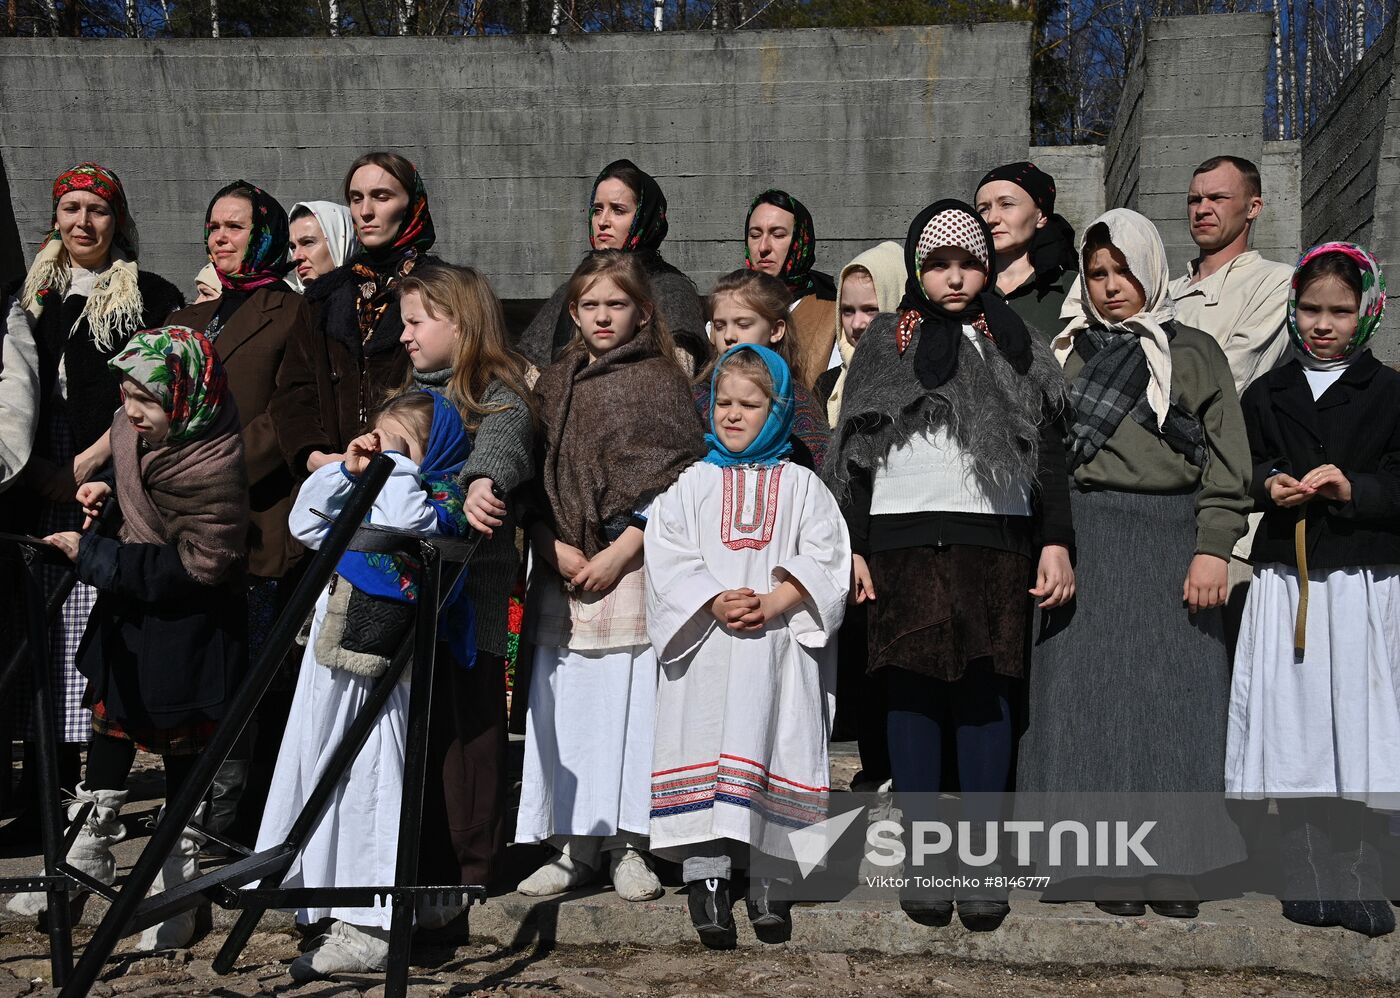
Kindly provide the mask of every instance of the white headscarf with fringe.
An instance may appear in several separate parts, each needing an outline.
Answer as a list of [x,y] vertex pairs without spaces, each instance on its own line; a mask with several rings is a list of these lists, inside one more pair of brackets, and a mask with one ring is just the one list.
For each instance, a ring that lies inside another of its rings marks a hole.
[[1163,326],[1175,318],[1174,302],[1169,293],[1170,274],[1164,246],[1155,225],[1143,215],[1130,209],[1116,208],[1108,211],[1086,227],[1080,239],[1079,251],[1082,268],[1084,247],[1090,233],[1100,223],[1107,227],[1111,244],[1121,252],[1131,273],[1144,290],[1145,304],[1137,314],[1120,322],[1111,322],[1100,315],[1084,290],[1084,274],[1077,277],[1062,307],[1060,317],[1068,323],[1052,342],[1054,353],[1062,366],[1073,348],[1075,334],[1095,324],[1120,332],[1131,332],[1139,337],[1148,365],[1147,401],[1161,429],[1169,410],[1172,367],[1169,341]]

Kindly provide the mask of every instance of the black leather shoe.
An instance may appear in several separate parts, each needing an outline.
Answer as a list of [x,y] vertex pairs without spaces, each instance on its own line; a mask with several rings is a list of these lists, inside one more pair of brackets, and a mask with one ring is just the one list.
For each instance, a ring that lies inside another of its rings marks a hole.
[[1145,891],[1148,898],[1148,904],[1158,916],[1176,918],[1196,918],[1199,914],[1199,898],[1192,883],[1187,879],[1175,877],[1153,877],[1146,880]]
[[1102,900],[1095,902],[1095,906],[1105,913],[1119,917],[1140,917],[1146,915],[1146,905],[1143,901],[1120,900]]
[[999,927],[1011,911],[1008,903],[991,900],[959,900],[957,902],[957,914],[964,927],[969,931],[978,932],[994,931]]
[[759,941],[769,944],[780,943],[790,939],[792,930],[791,902],[773,898],[771,893],[772,881],[766,877],[750,883],[746,898],[746,905],[748,916]]
[[723,878],[711,878],[688,883],[688,906],[692,923],[703,945],[712,949],[732,949],[736,946],[737,933],[731,910],[730,886],[728,880]]
[[933,927],[945,927],[951,922],[954,906],[952,900],[936,899],[909,899],[901,898],[900,905],[905,914],[918,924]]

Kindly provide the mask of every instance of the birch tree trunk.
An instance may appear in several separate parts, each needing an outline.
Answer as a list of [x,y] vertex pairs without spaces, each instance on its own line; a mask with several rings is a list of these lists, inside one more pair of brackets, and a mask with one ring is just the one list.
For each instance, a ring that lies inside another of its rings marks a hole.
[[1285,68],[1283,52],[1282,21],[1280,10],[1280,0],[1273,0],[1275,65],[1276,137],[1282,141],[1285,137],[1285,123],[1284,84]]
[[1354,62],[1359,62],[1365,53],[1366,45],[1366,5],[1365,0],[1356,0],[1355,9],[1355,26],[1354,43],[1355,47]]
[[338,0],[328,0],[328,17],[329,35],[332,37],[339,37],[339,32],[340,9]]
[[220,37],[218,18],[218,7],[217,0],[210,0],[211,38],[216,39]]

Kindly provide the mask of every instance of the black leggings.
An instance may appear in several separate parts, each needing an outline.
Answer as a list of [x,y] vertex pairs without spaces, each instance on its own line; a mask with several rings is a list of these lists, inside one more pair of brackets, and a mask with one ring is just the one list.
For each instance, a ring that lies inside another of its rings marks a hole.
[[[125,790],[136,752],[136,744],[130,740],[94,733],[88,751],[85,786],[89,790]],[[194,755],[162,756],[165,773],[167,801],[176,795],[193,769],[198,756]]]

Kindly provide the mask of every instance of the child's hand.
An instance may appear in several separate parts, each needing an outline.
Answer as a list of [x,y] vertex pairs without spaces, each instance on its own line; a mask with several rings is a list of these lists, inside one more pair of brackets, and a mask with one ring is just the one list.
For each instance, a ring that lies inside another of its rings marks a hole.
[[88,482],[78,487],[75,499],[83,506],[85,517],[83,527],[84,531],[90,526],[99,514],[105,503],[112,493],[112,487],[105,482]]
[[1285,473],[1280,472],[1266,480],[1266,489],[1270,497],[1276,505],[1282,508],[1296,507],[1310,500],[1314,494],[1314,490]]
[[745,616],[759,609],[760,601],[751,588],[723,591],[710,603],[710,612],[721,625],[732,628]]
[[557,571],[563,578],[576,585],[576,577],[588,566],[589,561],[580,549],[556,539],[552,543],[552,559]]
[[1038,605],[1042,609],[1052,609],[1067,604],[1075,596],[1075,576],[1070,561],[1068,549],[1062,545],[1046,545],[1042,549],[1038,564],[1037,585],[1028,592],[1035,597],[1044,597]]
[[377,431],[371,431],[352,440],[347,448],[344,459],[344,466],[347,473],[357,477],[365,472],[371,460],[385,449]]
[[1226,602],[1228,586],[1228,562],[1220,557],[1199,552],[1193,558],[1183,587],[1183,600],[1188,606],[1191,613],[1220,606]]
[[49,535],[43,538],[45,542],[58,549],[70,560],[76,562],[79,552],[79,546],[82,534],[75,531],[67,531]]
[[1352,499],[1352,487],[1349,479],[1342,470],[1331,464],[1316,467],[1306,474],[1300,483],[1302,487],[1309,488],[1326,498],[1345,503]]
[[627,555],[619,552],[611,545],[586,561],[582,569],[575,574],[571,580],[574,586],[588,592],[606,592],[614,586],[623,573],[628,559]]
[[378,439],[383,452],[394,451],[407,456],[410,452],[408,440],[402,436],[392,431],[383,429],[375,429],[374,433]]
[[337,453],[329,453],[317,450],[309,453],[306,463],[307,473],[313,473],[324,465],[343,462],[346,455]]
[[849,603],[858,604],[875,600],[876,595],[871,574],[867,563],[862,555],[853,553],[852,558],[852,580],[849,597]]
[[489,538],[493,536],[493,528],[502,526],[506,510],[505,504],[497,498],[492,491],[493,483],[490,478],[477,478],[469,485],[464,502],[464,510],[471,527]]

